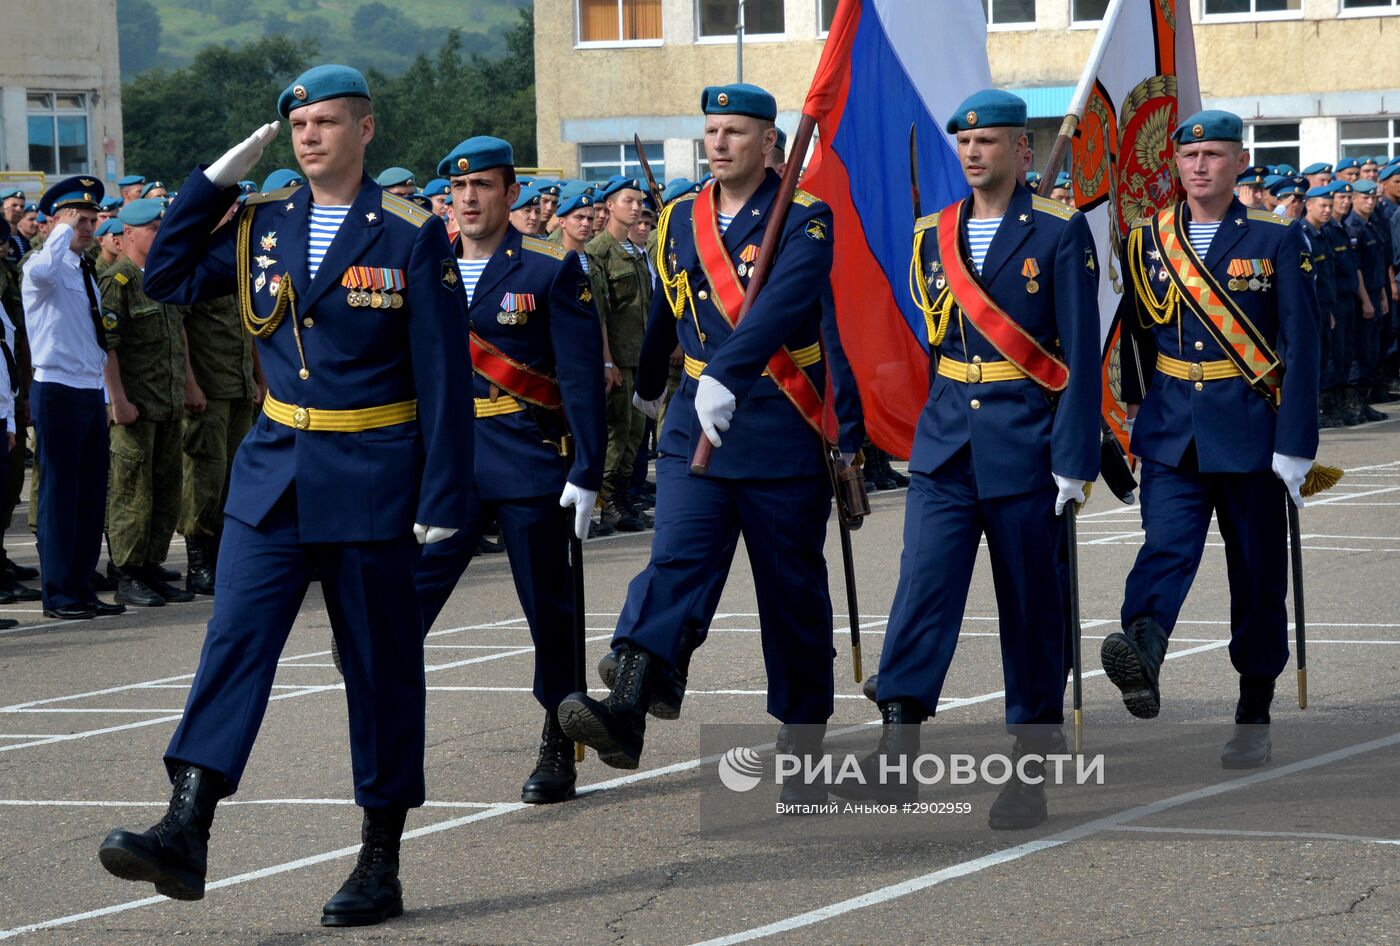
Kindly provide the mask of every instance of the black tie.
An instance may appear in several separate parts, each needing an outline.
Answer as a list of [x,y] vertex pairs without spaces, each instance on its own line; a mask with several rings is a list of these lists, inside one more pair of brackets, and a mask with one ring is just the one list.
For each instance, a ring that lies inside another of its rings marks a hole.
[[85,256],[80,256],[80,266],[85,290],[88,298],[90,314],[95,330],[97,343],[103,351],[107,351],[107,338],[101,315],[99,302],[94,288],[95,272],[92,261]]

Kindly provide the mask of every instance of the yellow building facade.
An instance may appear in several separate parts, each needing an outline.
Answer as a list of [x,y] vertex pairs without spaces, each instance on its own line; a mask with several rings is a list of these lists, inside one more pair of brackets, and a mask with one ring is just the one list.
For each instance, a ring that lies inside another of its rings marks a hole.
[[[638,170],[631,139],[639,134],[659,177],[697,177],[705,173],[698,102],[703,85],[734,81],[740,65],[736,38],[738,0],[535,0],[538,162],[591,180]],[[1347,156],[1400,154],[1400,0],[1190,0],[1204,105],[1232,110],[1246,119],[1248,141],[1259,163],[1302,165]],[[989,17],[988,52],[994,81],[1027,99],[1033,134],[1042,154],[1047,151],[1089,53],[1107,0],[982,0]],[[772,90],[779,102],[779,126],[792,133],[838,0],[746,0],[743,78]],[[904,0],[928,6],[929,54],[937,56],[939,0]]]

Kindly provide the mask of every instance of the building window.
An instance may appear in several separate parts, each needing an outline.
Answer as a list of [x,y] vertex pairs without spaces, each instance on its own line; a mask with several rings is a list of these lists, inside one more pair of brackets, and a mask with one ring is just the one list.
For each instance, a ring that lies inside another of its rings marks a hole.
[[1244,16],[1273,13],[1289,13],[1301,11],[1301,0],[1205,0],[1203,13],[1207,17],[1223,17]]
[[[580,174],[585,181],[603,181],[615,175],[643,176],[643,170],[632,142],[624,143],[590,144],[580,145],[579,152]],[[659,182],[665,180],[664,148],[662,142],[643,142],[643,148],[653,173]]]
[[710,167],[703,140],[695,142],[695,160],[696,170],[695,179],[697,182],[705,178],[710,172]]
[[1342,0],[1341,6],[1342,12],[1355,12],[1363,14],[1369,13],[1400,12],[1400,0]]
[[819,15],[820,19],[819,28],[819,33],[823,35],[829,33],[834,17],[839,0],[820,0],[819,7]]
[[30,92],[27,96],[29,151],[29,170],[58,175],[90,173],[89,161],[87,96],[83,93],[69,92]]
[[1287,123],[1250,124],[1246,126],[1244,146],[1250,150],[1252,165],[1270,165],[1289,164],[1296,168],[1300,167],[1300,145],[1299,122]]
[[[698,0],[697,5],[699,36],[703,38],[716,37],[734,37],[738,21],[738,0]],[[744,6],[745,36],[781,35],[785,32],[783,0],[746,0]]]
[[661,0],[577,0],[578,16],[578,37],[580,43],[609,43],[643,41],[659,41],[662,37],[662,19]]
[[1383,156],[1388,158],[1400,152],[1400,119],[1383,119],[1340,121],[1340,157]]
[[1102,19],[1108,5],[1108,0],[1072,0],[1071,8],[1072,12],[1072,22],[1076,25],[1098,24]]
[[1036,0],[982,0],[982,4],[987,17],[988,26],[1013,26],[1034,25],[1036,18]]

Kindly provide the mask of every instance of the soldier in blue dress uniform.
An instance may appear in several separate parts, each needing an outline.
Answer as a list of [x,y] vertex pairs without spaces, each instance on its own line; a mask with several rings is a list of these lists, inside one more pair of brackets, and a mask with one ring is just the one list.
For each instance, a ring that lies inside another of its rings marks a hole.
[[321,916],[323,925],[369,925],[403,912],[397,852],[407,810],[424,802],[424,677],[421,617],[412,606],[418,546],[448,537],[471,521],[472,416],[460,408],[469,398],[465,299],[442,221],[380,188],[363,170],[364,150],[375,130],[366,80],[347,66],[317,66],[283,91],[277,109],[292,127],[293,146],[309,184],[249,198],[230,227],[214,228],[240,194],[237,186],[279,127],[271,123],[185,182],[149,255],[144,288],[159,301],[188,304],[237,292],[243,326],[256,337],[269,389],[262,415],[240,447],[231,474],[214,609],[186,709],[165,756],[175,790],[166,818],[145,833],[114,831],[100,847],[102,864],[119,877],[155,883],[156,891],[180,900],[203,896],[208,834],[216,801],[236,791],[266,707],[279,657],[315,570],[344,663],[356,803],[365,809],[360,862]]
[[1314,263],[1299,223],[1245,207],[1231,194],[1231,185],[1248,161],[1239,116],[1215,109],[1187,117],[1173,133],[1176,167],[1187,198],[1138,223],[1130,233],[1126,254],[1136,311],[1125,319],[1130,341],[1144,356],[1154,351],[1156,370],[1142,391],[1129,377],[1124,400],[1137,405],[1130,448],[1140,458],[1144,544],[1127,579],[1121,614],[1123,630],[1106,636],[1101,653],[1104,669],[1134,717],[1155,718],[1162,704],[1159,677],[1168,641],[1200,563],[1213,512],[1223,537],[1231,601],[1231,661],[1240,678],[1235,734],[1221,753],[1225,768],[1262,766],[1270,757],[1268,726],[1275,681],[1288,661],[1286,597],[1288,560],[1286,501],[1302,506],[1301,488],[1318,446],[1319,346],[1317,297],[1309,284]]
[[536,647],[534,694],[546,712],[537,765],[522,788],[522,800],[533,803],[559,802],[573,796],[576,777],[572,744],[559,727],[556,710],[560,701],[576,688],[573,631],[575,622],[568,557],[569,531],[585,539],[601,481],[606,438],[603,401],[602,340],[590,286],[577,253],[522,232],[511,225],[509,213],[519,190],[510,143],[483,135],[461,142],[438,166],[438,174],[451,179],[452,208],[460,227],[453,251],[468,307],[474,372],[470,394],[476,419],[475,474],[466,526],[452,538],[425,548],[414,579],[425,630],[430,628],[476,552],[484,526],[498,521],[518,595]]

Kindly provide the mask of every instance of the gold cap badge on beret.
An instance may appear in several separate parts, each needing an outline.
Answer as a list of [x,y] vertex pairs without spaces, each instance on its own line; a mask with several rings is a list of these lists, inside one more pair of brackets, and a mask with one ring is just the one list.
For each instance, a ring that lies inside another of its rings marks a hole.
[[471,164],[467,158],[464,157],[457,160],[457,167],[460,172],[468,172]]
[[1191,130],[1193,137],[1200,138],[1204,135],[1204,128],[1202,124],[1198,123],[1193,126]]
[[305,87],[298,84],[292,90],[295,98],[299,100],[305,100],[307,97],[307,91]]
[[729,97],[727,93],[720,92],[717,97],[717,104],[722,107],[726,107],[729,103]]
[[977,113],[970,109],[966,114],[965,118],[966,122],[969,126],[976,126],[978,118]]
[[80,182],[84,187],[89,188],[93,187],[95,185],[95,181],[88,179],[80,179]]

